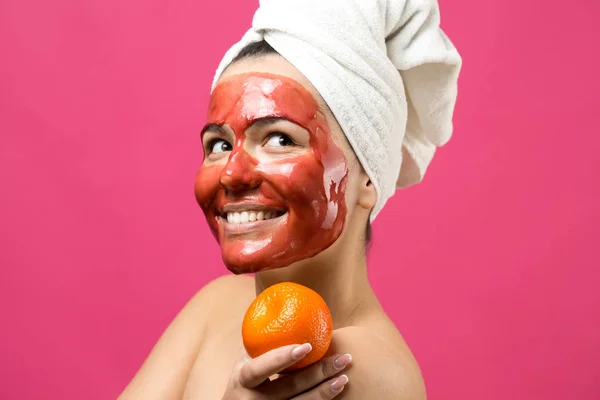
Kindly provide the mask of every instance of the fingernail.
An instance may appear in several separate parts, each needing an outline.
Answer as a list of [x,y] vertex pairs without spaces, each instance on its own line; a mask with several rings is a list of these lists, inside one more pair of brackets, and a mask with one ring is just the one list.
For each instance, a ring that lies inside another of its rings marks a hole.
[[340,370],[346,367],[352,360],[352,358],[350,354],[345,354],[341,356],[340,356],[335,359],[333,363],[335,368],[338,370]]
[[308,354],[312,349],[312,347],[310,343],[306,343],[297,347],[292,350],[292,357],[297,360],[301,359],[302,358]]
[[341,391],[346,384],[347,384],[349,379],[346,375],[341,375],[331,384],[331,388],[334,392]]

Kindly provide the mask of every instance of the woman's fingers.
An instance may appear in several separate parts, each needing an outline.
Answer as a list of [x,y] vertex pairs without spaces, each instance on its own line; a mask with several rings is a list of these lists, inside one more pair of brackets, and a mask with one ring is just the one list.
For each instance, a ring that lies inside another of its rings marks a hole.
[[340,376],[329,380],[323,383],[312,390],[301,395],[293,398],[293,400],[317,400],[332,399],[341,393],[348,381],[347,375],[340,375]]
[[301,345],[290,345],[281,347],[270,351],[254,359],[252,359],[243,364],[239,373],[239,382],[242,387],[250,389],[256,387],[265,381],[271,376],[292,365],[307,355],[312,350],[312,346],[308,343]]
[[325,358],[307,368],[289,375],[282,376],[270,383],[266,389],[266,393],[274,395],[274,397],[281,397],[288,398],[303,392],[313,387],[338,373],[351,363],[352,359],[348,353],[343,355],[338,355]]

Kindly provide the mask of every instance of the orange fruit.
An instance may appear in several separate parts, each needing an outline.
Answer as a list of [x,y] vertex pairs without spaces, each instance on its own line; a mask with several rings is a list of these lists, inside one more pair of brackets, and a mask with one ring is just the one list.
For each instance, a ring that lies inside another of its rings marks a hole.
[[308,343],[312,344],[312,351],[297,363],[287,368],[282,372],[288,372],[303,368],[320,360],[328,350],[331,340],[333,328],[333,323],[330,311],[323,298],[317,293],[311,289],[302,285],[290,282],[283,282],[269,287],[259,294],[249,307],[243,320],[242,331],[243,344],[248,354],[254,358],[276,348],[287,345]]

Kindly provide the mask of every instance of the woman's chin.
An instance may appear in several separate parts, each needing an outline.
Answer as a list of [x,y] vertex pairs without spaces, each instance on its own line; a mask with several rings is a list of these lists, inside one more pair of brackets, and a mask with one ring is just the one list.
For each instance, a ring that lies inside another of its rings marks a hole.
[[258,272],[280,268],[287,266],[283,265],[276,264],[267,260],[257,258],[253,259],[250,257],[246,256],[241,259],[238,257],[233,258],[229,257],[223,257],[224,264],[229,271],[236,275],[253,274]]
[[267,268],[271,268],[275,261],[273,251],[269,251],[271,237],[267,235],[266,237],[226,237],[220,244],[221,246],[222,258],[225,264],[230,271],[236,274],[251,273]]
[[260,238],[243,240],[227,240],[221,244],[222,258],[225,265],[233,274],[248,274],[285,267],[289,265],[294,261],[293,252],[289,247],[278,246],[271,242],[271,237],[260,240]]
[[286,222],[288,222],[288,213],[269,220],[244,223],[232,223],[225,220],[220,220],[219,239],[223,260],[228,269],[235,274],[253,273],[268,269],[278,268],[284,266],[289,252],[288,241],[284,239]]

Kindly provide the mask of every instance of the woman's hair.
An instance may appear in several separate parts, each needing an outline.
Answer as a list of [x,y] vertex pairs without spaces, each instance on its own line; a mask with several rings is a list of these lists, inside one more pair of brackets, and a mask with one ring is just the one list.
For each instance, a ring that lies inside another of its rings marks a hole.
[[270,45],[266,41],[262,40],[263,41],[255,42],[251,43],[242,49],[239,53],[232,61],[232,63],[245,59],[252,58],[257,58],[268,55],[273,54],[280,54]]
[[370,217],[367,221],[367,223],[365,233],[365,245],[367,248],[370,244],[372,239],[372,229],[370,221]]
[[[270,44],[263,40],[262,41],[256,42],[251,43],[242,49],[238,54],[232,61],[232,64],[238,61],[246,59],[260,58],[260,57],[273,54],[280,55]],[[366,229],[364,235],[365,241],[365,245],[367,248],[372,239],[372,230],[370,222],[370,218],[367,222]]]

